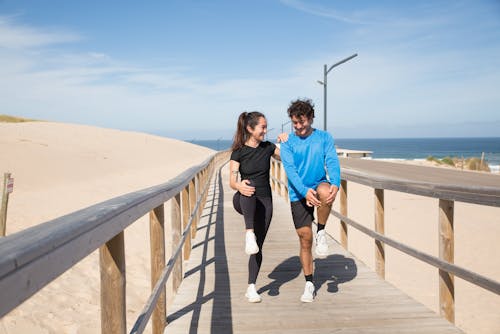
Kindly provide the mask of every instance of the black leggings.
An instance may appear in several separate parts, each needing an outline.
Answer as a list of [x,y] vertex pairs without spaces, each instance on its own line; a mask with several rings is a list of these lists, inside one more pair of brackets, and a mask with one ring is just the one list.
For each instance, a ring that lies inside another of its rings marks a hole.
[[254,195],[250,197],[245,196],[237,192],[233,198],[233,203],[235,210],[244,216],[245,224],[246,229],[253,229],[256,236],[256,241],[259,247],[259,252],[256,254],[250,255],[248,263],[248,284],[255,284],[262,262],[262,247],[269,228],[273,212],[272,197],[262,197]]

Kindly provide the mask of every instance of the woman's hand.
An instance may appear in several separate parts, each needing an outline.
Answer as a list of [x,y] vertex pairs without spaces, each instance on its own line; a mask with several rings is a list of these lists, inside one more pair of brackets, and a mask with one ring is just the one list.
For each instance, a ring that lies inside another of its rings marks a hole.
[[238,185],[238,191],[243,195],[248,197],[252,196],[255,192],[255,187],[251,186],[251,181],[246,179],[244,180],[242,180]]

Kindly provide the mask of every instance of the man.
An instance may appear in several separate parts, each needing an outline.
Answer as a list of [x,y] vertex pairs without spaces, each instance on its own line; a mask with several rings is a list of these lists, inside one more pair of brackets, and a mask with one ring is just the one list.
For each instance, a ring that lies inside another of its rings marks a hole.
[[324,229],[340,184],[340,167],[333,138],[328,132],[316,129],[312,127],[314,116],[314,105],[310,99],[299,100],[291,102],[287,111],[294,128],[287,141],[281,144],[281,157],[288,179],[290,201],[293,221],[300,241],[300,258],[306,281],[304,292],[301,298],[301,302],[313,302],[315,291],[313,280],[313,265],[312,248],[313,240],[312,223],[314,219],[314,208],[317,208],[318,223],[317,228],[316,247],[315,252],[320,257],[328,256],[328,246]]

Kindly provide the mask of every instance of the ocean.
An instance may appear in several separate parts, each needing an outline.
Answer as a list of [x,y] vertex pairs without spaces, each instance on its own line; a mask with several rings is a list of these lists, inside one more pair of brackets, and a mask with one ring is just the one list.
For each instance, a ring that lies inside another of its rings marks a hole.
[[[338,148],[355,150],[372,151],[372,159],[379,159],[421,160],[431,156],[438,158],[451,157],[465,158],[474,157],[480,158],[484,151],[484,159],[488,162],[491,170],[496,173],[500,172],[500,137],[490,137],[486,138],[417,138],[355,139],[339,138],[334,140]],[[215,150],[225,150],[230,148],[232,140],[193,140],[192,143],[211,148]]]

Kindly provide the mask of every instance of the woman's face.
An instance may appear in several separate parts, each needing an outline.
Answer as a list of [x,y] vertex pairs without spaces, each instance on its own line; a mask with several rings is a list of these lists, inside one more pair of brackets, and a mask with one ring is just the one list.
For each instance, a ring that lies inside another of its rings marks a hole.
[[260,117],[258,123],[253,130],[249,125],[247,128],[252,138],[258,141],[263,141],[267,132],[267,122],[265,118],[264,117]]

